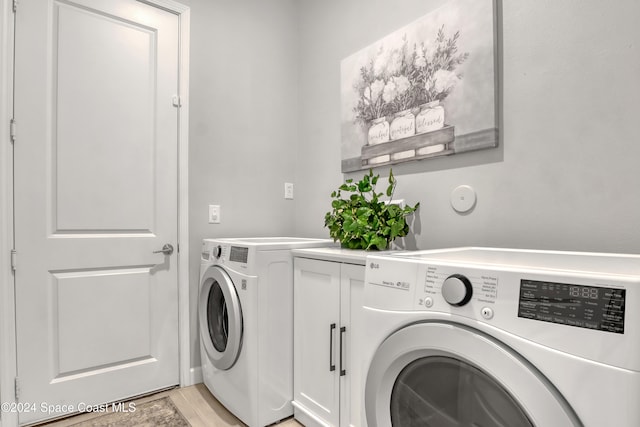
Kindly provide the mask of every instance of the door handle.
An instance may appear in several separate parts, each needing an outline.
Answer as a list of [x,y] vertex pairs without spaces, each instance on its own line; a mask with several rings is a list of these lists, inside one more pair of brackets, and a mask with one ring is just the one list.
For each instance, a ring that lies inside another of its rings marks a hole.
[[153,251],[154,254],[159,253],[163,253],[163,254],[168,256],[172,254],[174,250],[173,246],[172,245],[167,243],[167,244],[164,245],[161,250],[155,251]]

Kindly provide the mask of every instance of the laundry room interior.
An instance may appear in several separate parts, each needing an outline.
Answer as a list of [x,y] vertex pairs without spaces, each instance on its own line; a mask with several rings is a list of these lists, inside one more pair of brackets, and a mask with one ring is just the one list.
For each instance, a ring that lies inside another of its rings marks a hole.
[[[619,254],[631,264],[640,254],[640,189],[638,128],[640,77],[640,2],[633,0],[610,2],[591,0],[509,2],[489,0],[494,14],[495,118],[498,139],[494,147],[372,167],[372,174],[381,176],[378,191],[384,192],[390,171],[398,182],[392,197],[418,209],[407,217],[410,232],[392,242],[393,250],[420,251],[467,247]],[[455,0],[242,0],[170,0],[189,10],[188,93],[180,94],[183,107],[188,106],[187,137],[188,156],[180,164],[189,186],[179,196],[186,227],[181,240],[188,243],[187,256],[178,286],[189,299],[180,307],[181,331],[189,331],[180,340],[181,369],[180,387],[203,382],[199,312],[204,239],[292,237],[314,239],[330,239],[324,216],[332,209],[332,193],[347,180],[358,181],[370,171],[368,167],[345,172],[342,166],[341,63],[350,56]],[[9,252],[14,253],[14,169],[9,120],[12,116],[11,52],[13,42],[8,23],[13,20],[12,0],[1,0],[0,57],[3,119],[0,155],[0,221],[3,257],[0,263],[2,310],[0,321],[0,396],[3,406],[0,427],[23,425],[16,413],[5,413],[5,402],[15,402],[17,354],[15,341],[14,268]],[[452,207],[452,199],[461,185],[473,192],[474,205],[463,212]],[[300,424],[367,426],[363,417],[334,424],[297,416]],[[640,277],[640,269],[623,266],[620,282]],[[573,426],[597,425],[580,417],[567,409]],[[637,335],[630,323],[639,316],[627,308],[626,331]],[[630,383],[634,393],[640,393],[639,367]],[[210,205],[218,206],[217,222],[210,221]],[[364,265],[364,256],[380,254],[376,250],[364,252],[357,264]],[[636,292],[626,288],[628,300],[637,299]],[[294,250],[294,256],[306,258],[305,249]],[[16,143],[20,143],[20,122],[17,118]],[[18,252],[18,268],[28,263]],[[565,327],[567,337],[580,328]],[[616,273],[604,268],[602,273],[614,278]],[[217,250],[215,245],[207,247],[209,257]],[[584,286],[597,286],[600,282],[586,281]],[[629,350],[640,352],[637,342]],[[640,418],[635,411],[627,420]]]

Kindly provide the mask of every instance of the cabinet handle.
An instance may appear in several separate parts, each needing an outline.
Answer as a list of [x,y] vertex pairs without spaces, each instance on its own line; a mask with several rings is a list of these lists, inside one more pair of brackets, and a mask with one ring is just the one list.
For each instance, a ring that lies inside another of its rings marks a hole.
[[344,326],[340,328],[340,355],[339,359],[340,367],[340,376],[342,376],[346,375],[346,371],[343,367],[343,354],[344,348],[343,341],[343,337],[346,332],[346,326],[345,328]]
[[335,365],[333,361],[333,350],[334,332],[336,328],[336,324],[332,323],[330,326],[330,334],[329,359],[329,370],[331,371],[335,371]]

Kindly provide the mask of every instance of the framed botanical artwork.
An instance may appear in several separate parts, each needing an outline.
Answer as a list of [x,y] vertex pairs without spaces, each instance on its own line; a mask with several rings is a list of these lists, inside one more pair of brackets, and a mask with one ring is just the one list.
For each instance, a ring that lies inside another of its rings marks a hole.
[[342,172],[350,172],[377,166],[455,154],[467,151],[496,147],[498,143],[497,44],[496,0],[449,0],[444,5],[343,60],[341,64],[341,102]]

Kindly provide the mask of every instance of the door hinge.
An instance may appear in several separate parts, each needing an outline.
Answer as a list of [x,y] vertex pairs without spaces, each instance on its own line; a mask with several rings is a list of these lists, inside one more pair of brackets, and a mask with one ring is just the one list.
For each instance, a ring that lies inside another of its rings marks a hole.
[[11,252],[11,268],[13,272],[15,272],[17,268],[17,253],[15,249],[12,249]]
[[13,0],[13,4],[12,7],[13,13],[16,13],[17,10],[18,0]]
[[181,100],[180,96],[176,95],[172,97],[172,105],[175,107],[180,108],[181,106]]
[[20,382],[18,377],[15,377],[15,397],[16,401],[19,401],[20,399],[20,395],[21,391]]
[[12,118],[10,121],[10,140],[12,144],[15,143],[16,137],[16,123],[15,119]]

